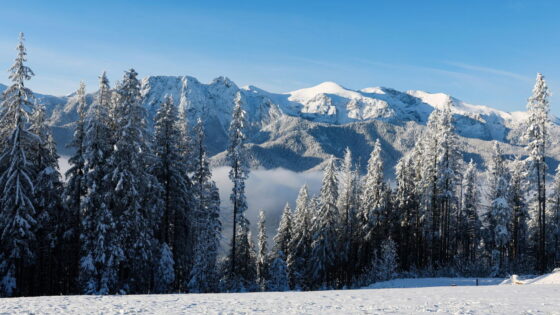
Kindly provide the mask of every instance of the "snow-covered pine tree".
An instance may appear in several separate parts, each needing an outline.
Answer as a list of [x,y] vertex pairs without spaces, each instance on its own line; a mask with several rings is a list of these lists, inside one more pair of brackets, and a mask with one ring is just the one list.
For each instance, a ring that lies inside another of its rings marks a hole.
[[352,162],[352,154],[348,146],[345,151],[342,168],[339,175],[340,189],[340,197],[338,201],[338,208],[340,212],[341,221],[340,238],[340,247],[338,255],[339,264],[345,273],[343,281],[347,284],[350,284],[350,278],[355,268],[355,263],[350,261],[355,259],[355,253],[358,242],[356,242],[357,224],[360,194],[359,179],[359,175]]
[[310,286],[307,267],[310,262],[310,256],[312,237],[311,226],[312,228],[312,215],[307,185],[303,185],[299,192],[296,202],[296,206],[293,218],[293,231],[290,243],[290,249],[287,258],[287,267],[291,272],[290,279],[290,287],[296,289],[309,289]]
[[72,141],[67,147],[74,149],[74,153],[68,160],[70,167],[65,174],[66,179],[66,183],[64,195],[64,202],[69,211],[76,213],[76,217],[79,217],[79,212],[81,208],[82,199],[85,194],[85,178],[84,143],[85,134],[86,106],[85,84],[82,81],[79,88],[76,93],[77,103],[77,112],[78,118],[75,124],[74,136]]
[[463,258],[473,264],[477,258],[476,253],[479,243],[479,239],[481,224],[478,214],[478,209],[480,206],[480,196],[479,185],[477,181],[477,174],[476,165],[471,158],[463,176],[462,191],[463,192],[461,206],[462,206],[461,213],[458,219],[460,222],[458,225],[460,235],[459,239],[462,245]]
[[456,244],[453,240],[456,236],[457,231],[455,219],[456,218],[455,211],[457,211],[457,187],[460,181],[459,167],[462,161],[458,140],[454,127],[453,115],[451,109],[452,103],[450,99],[439,116],[437,134],[439,140],[437,150],[437,174],[438,202],[441,206],[440,213],[440,230],[439,234],[441,237],[441,263],[448,263],[455,253],[457,249]]
[[417,143],[412,154],[414,160],[412,164],[416,170],[416,187],[420,205],[419,209],[422,220],[423,237],[427,246],[425,253],[420,257],[422,266],[429,263],[435,266],[441,266],[448,263],[457,249],[457,242],[453,242],[456,232],[455,222],[457,207],[457,188],[460,178],[458,170],[461,160],[460,150],[457,137],[454,131],[451,99],[442,110],[437,109],[432,112],[429,117],[426,130]]
[[333,287],[337,285],[337,278],[339,271],[336,267],[336,258],[338,246],[338,230],[338,216],[339,212],[336,205],[338,198],[338,181],[336,175],[335,158],[331,156],[327,163],[325,170],[320,193],[320,201],[317,215],[312,222],[312,233],[311,256],[309,264],[310,272],[315,288],[320,287]]
[[34,188],[32,180],[37,175],[33,163],[29,159],[33,149],[38,143],[38,138],[27,129],[28,115],[28,110],[33,106],[32,101],[34,97],[32,91],[25,86],[25,81],[29,80],[34,75],[31,69],[25,65],[26,59],[26,53],[23,33],[21,33],[19,43],[17,47],[18,54],[13,65],[10,69],[10,78],[12,85],[5,90],[3,94],[1,122],[3,127],[1,133],[4,138],[0,158],[1,171],[0,178],[1,196],[0,203],[2,207],[0,218],[0,245],[3,260],[0,264],[0,291],[2,296],[21,295],[28,295],[32,293],[33,281],[33,275],[30,271],[36,260],[37,238],[35,234],[38,222],[36,210],[33,203],[34,195]]
[[547,266],[545,249],[546,249],[546,175],[547,168],[545,161],[546,148],[548,144],[549,135],[547,129],[549,122],[549,90],[543,75],[538,72],[532,95],[529,99],[527,104],[528,112],[527,127],[524,134],[524,139],[528,142],[527,149],[529,156],[529,170],[530,181],[533,185],[536,191],[533,197],[533,208],[536,216],[537,226],[536,238],[537,242],[536,250],[537,270],[543,274]]
[[509,202],[509,191],[508,187],[510,179],[509,173],[506,168],[502,150],[496,140],[494,143],[494,150],[492,158],[488,168],[487,178],[488,184],[488,194],[487,198],[490,203],[490,208],[484,217],[485,225],[488,230],[486,244],[489,248],[489,252],[492,256],[492,266],[494,274],[501,274],[507,267],[507,246],[509,243],[511,235],[508,226],[511,221],[511,208]]
[[[249,173],[249,169],[245,145],[245,138],[244,130],[246,126],[245,117],[245,112],[242,107],[241,93],[237,93],[233,110],[232,117],[229,129],[229,143],[227,151],[227,161],[231,168],[229,173],[229,177],[233,184],[232,192],[230,197],[233,207],[233,233],[231,241],[231,248],[228,259],[230,264],[230,268],[228,277],[230,281],[238,282],[241,281],[240,285],[247,289],[247,284],[251,285],[255,275],[250,273],[251,265],[250,249],[248,236],[249,232],[249,221],[245,218],[244,213],[247,208],[245,193],[245,182]],[[239,287],[239,284],[233,283],[234,287]],[[239,240],[245,244],[238,244]],[[241,246],[245,247],[243,250]]]
[[367,172],[363,179],[363,188],[359,218],[359,238],[361,241],[359,252],[358,264],[363,268],[370,265],[372,260],[372,254],[376,245],[376,241],[380,241],[382,237],[387,235],[388,229],[387,224],[387,209],[384,207],[387,205],[386,194],[386,187],[383,177],[383,162],[381,156],[381,145],[379,139],[377,139],[368,161]]
[[101,73],[97,97],[90,108],[85,118],[84,153],[85,181],[86,190],[85,195],[81,203],[80,228],[80,262],[79,279],[80,291],[86,294],[112,294],[118,291],[118,266],[124,258],[124,252],[117,234],[117,218],[110,209],[111,194],[110,183],[111,170],[108,160],[112,152],[112,147],[109,111],[111,106],[111,92],[108,80],[105,73]]
[[[28,158],[33,164],[36,174],[33,179],[34,191],[33,201],[36,212],[38,245],[37,255],[37,269],[35,273],[35,285],[37,292],[49,294],[60,292],[60,288],[54,286],[59,275],[53,272],[61,272],[57,269],[62,266],[62,261],[57,261],[56,254],[61,254],[63,244],[62,235],[64,231],[72,229],[68,222],[74,222],[75,219],[63,212],[62,198],[63,186],[58,165],[58,155],[56,151],[56,145],[45,119],[45,108],[41,105],[35,105],[30,121],[30,132],[37,136],[39,141],[31,151]],[[65,261],[70,264],[76,261]]]
[[518,157],[510,164],[509,171],[511,177],[509,187],[509,192],[510,204],[512,208],[512,220],[510,225],[511,235],[511,242],[509,252],[510,260],[513,272],[529,272],[524,267],[528,252],[528,244],[527,240],[528,236],[528,219],[529,221],[528,205],[526,201],[527,189],[527,169],[525,161]]
[[352,161],[352,154],[348,146],[345,151],[342,168],[339,176],[340,180],[340,197],[338,203],[338,207],[341,212],[341,216],[345,232],[347,235],[348,240],[354,232],[357,214],[359,203],[359,187],[358,183],[359,177],[358,171],[356,170]]
[[204,143],[204,126],[203,121],[199,118],[193,129],[194,133],[192,144],[192,156],[191,167],[193,168],[192,183],[192,194],[194,219],[193,229],[195,234],[194,245],[194,264],[191,270],[189,285],[188,286],[189,292],[212,292],[217,290],[217,260],[219,244],[221,237],[220,206],[219,194],[215,182],[211,180],[211,173]]
[[117,225],[126,259],[121,264],[119,272],[121,288],[124,292],[135,293],[145,292],[150,286],[156,241],[154,234],[160,218],[157,210],[161,205],[160,194],[161,187],[154,176],[149,171],[149,165],[152,159],[145,119],[145,110],[141,103],[140,86],[135,69],[126,71],[118,91],[118,103],[115,110],[116,128],[114,149],[109,159],[112,192],[110,209],[117,220]]
[[397,214],[399,222],[399,231],[401,243],[399,248],[402,268],[406,270],[414,265],[420,265],[420,255],[421,219],[419,208],[416,174],[413,154],[409,154],[402,157],[396,165],[396,190],[394,204]]
[[[189,231],[192,225],[189,221],[192,216],[191,205],[191,184],[187,174],[187,166],[181,150],[181,137],[179,117],[176,108],[171,97],[166,97],[156,114],[154,121],[155,132],[153,149],[156,157],[151,172],[157,179],[161,187],[162,206],[160,210],[161,214],[161,222],[158,233],[160,243],[165,243],[171,251],[175,269],[174,275],[178,278],[177,283],[186,284],[189,280],[189,267],[194,245],[193,238],[197,236]],[[168,293],[172,288],[159,288]]]
[[267,287],[268,274],[269,268],[267,244],[266,223],[265,213],[262,209],[259,213],[258,230],[258,240],[257,263],[257,281],[262,291],[266,291]]
[[439,234],[440,226],[440,207],[438,206],[437,165],[438,164],[437,153],[439,144],[438,129],[438,122],[440,119],[441,111],[436,109],[429,116],[426,129],[415,146],[412,152],[412,156],[414,160],[412,164],[416,169],[417,178],[415,178],[416,184],[416,190],[419,200],[419,215],[421,219],[421,224],[423,243],[419,246],[425,246],[425,252],[419,258],[419,265],[428,266],[440,261],[441,238]]
[[286,202],[279,224],[276,234],[274,238],[274,245],[272,253],[272,260],[274,260],[278,257],[280,257],[284,265],[287,267],[285,268],[289,278],[293,278],[293,273],[287,266],[287,257],[293,256],[291,244],[292,244],[293,230],[293,214],[288,202],[287,204]]
[[68,161],[70,168],[65,172],[66,184],[64,188],[63,200],[66,212],[68,227],[64,232],[62,237],[66,245],[64,250],[67,254],[63,257],[68,258],[69,262],[63,263],[64,273],[72,282],[65,281],[65,291],[75,291],[75,280],[78,276],[79,269],[80,235],[80,214],[82,207],[82,200],[86,194],[85,167],[84,150],[85,152],[85,137],[86,107],[86,86],[82,81],[76,93],[78,118],[75,124],[75,128],[72,142],[67,146],[75,151]]

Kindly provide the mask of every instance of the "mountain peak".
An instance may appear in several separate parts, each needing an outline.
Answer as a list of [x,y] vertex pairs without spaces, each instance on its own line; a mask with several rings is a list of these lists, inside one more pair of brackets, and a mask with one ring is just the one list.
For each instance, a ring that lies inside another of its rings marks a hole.
[[318,95],[325,94],[329,94],[336,95],[349,98],[355,98],[359,96],[358,92],[348,89],[334,82],[330,81],[327,81],[309,88],[301,89],[287,93],[291,95],[290,98],[292,100],[299,100],[312,99]]

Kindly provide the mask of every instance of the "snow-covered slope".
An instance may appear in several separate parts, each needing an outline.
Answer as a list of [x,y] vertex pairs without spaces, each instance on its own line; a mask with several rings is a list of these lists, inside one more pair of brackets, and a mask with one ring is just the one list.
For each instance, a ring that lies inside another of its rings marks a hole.
[[[372,144],[379,138],[382,144],[388,174],[398,158],[413,146],[417,137],[425,127],[429,114],[436,108],[441,108],[450,101],[455,115],[457,133],[461,136],[465,149],[465,158],[484,163],[488,156],[492,139],[503,143],[506,154],[525,154],[519,144],[519,137],[526,114],[522,112],[508,113],[485,106],[469,104],[445,94],[416,91],[400,92],[390,88],[376,87],[354,90],[343,87],[333,82],[325,82],[315,86],[286,93],[271,93],[254,86],[240,88],[232,81],[224,77],[219,77],[209,83],[202,83],[195,78],[187,76],[150,76],[142,80],[141,92],[144,97],[144,104],[151,118],[166,95],[172,96],[181,110],[186,112],[191,124],[199,117],[204,118],[208,134],[207,145],[215,165],[224,164],[224,153],[227,143],[227,133],[235,94],[240,91],[249,122],[248,136],[253,166],[268,168],[281,167],[297,171],[302,171],[320,168],[325,159],[331,155],[341,157],[346,146],[350,147],[358,161],[365,166]],[[76,118],[76,100],[74,94],[66,97],[40,96],[42,102],[46,103],[55,135],[62,153],[66,155],[65,146],[72,134],[72,125]],[[554,170],[560,157],[560,146],[552,145],[550,152],[550,169]],[[551,129],[553,142],[560,138],[560,127],[556,120]],[[94,94],[89,94],[88,101],[92,102]]]
[[62,296],[0,299],[0,313],[13,314],[209,314],[425,314],[433,313],[450,314],[559,314],[560,296],[560,285],[543,285],[539,286],[489,286],[408,288],[302,292],[235,293],[227,294],[188,294],[154,295],[102,296]]

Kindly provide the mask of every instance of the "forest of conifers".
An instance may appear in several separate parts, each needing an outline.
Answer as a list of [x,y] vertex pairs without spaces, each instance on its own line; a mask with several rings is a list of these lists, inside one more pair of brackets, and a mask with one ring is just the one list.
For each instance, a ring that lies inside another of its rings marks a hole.
[[[136,72],[131,68],[113,88],[103,72],[92,104],[87,107],[84,83],[77,89],[78,115],[71,147],[70,170],[60,175],[56,147],[41,104],[37,103],[26,83],[34,74],[26,64],[26,52],[22,34],[14,63],[10,70],[11,83],[0,99],[0,296],[17,296],[72,294],[109,294],[219,292],[303,290],[357,287],[399,276],[431,276],[444,275],[501,276],[513,273],[544,273],[560,262],[560,172],[549,181],[545,157],[548,144],[549,92],[543,76],[539,73],[528,106],[528,118],[525,128],[526,158],[507,159],[496,141],[491,161],[483,171],[472,161],[464,161],[461,147],[453,126],[452,104],[432,112],[424,132],[417,140],[413,150],[401,158],[395,169],[395,186],[385,180],[379,140],[374,146],[364,175],[360,174],[348,149],[342,160],[332,157],[328,160],[319,194],[311,197],[306,186],[302,187],[293,210],[288,205],[284,210],[274,240],[267,240],[265,212],[260,213],[257,238],[253,239],[246,211],[245,182],[250,173],[244,130],[246,124],[242,98],[239,94],[232,107],[227,158],[233,188],[231,192],[232,235],[223,235],[218,189],[213,180],[205,145],[203,117],[193,126],[187,125],[187,118],[168,96],[159,107],[151,128],[148,124]],[[229,239],[229,246],[220,254],[221,238]]]

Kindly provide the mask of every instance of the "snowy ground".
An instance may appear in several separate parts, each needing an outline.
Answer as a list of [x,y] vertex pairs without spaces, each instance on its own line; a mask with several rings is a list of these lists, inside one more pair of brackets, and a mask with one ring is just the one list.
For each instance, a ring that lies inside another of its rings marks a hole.
[[423,314],[435,312],[446,314],[560,314],[560,272],[533,282],[528,281],[523,285],[496,285],[497,281],[484,280],[482,286],[467,286],[474,283],[472,279],[457,278],[415,279],[397,280],[376,284],[377,287],[402,287],[400,288],[387,288],[335,291],[264,293],[150,295],[120,296],[67,296],[0,299],[0,314],[67,314],[134,314],[138,313],[155,314],[238,314],[243,313],[282,314]]

